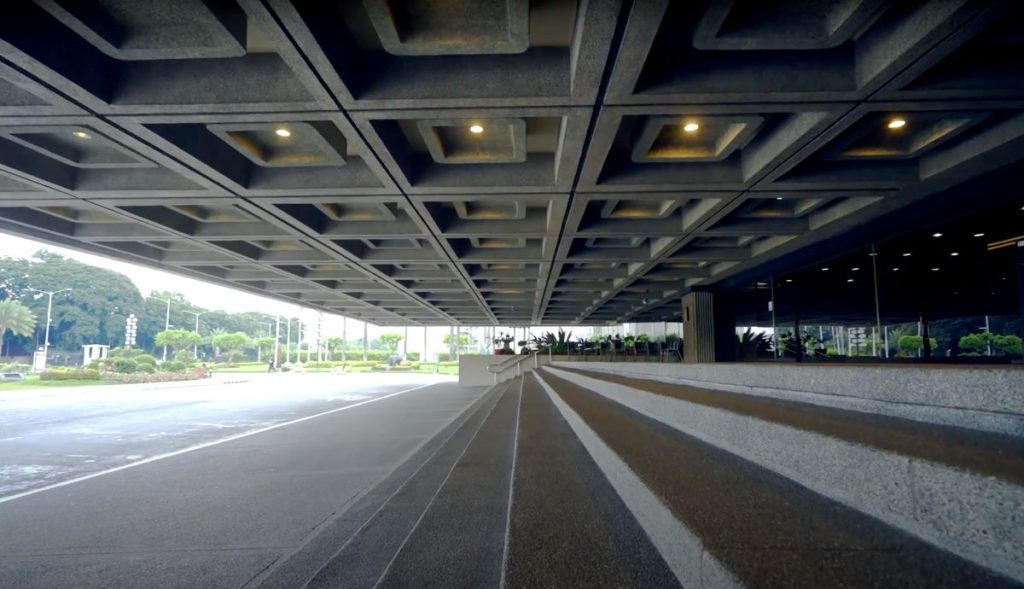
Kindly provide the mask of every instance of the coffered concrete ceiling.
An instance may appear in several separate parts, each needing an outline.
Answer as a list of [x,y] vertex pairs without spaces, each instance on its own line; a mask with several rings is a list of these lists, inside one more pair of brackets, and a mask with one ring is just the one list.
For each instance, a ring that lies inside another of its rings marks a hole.
[[1024,7],[1015,1],[735,0],[508,0],[389,2],[385,0],[15,0],[4,4],[0,27],[0,230],[169,270],[380,324],[560,324],[671,318],[683,291],[716,283],[1019,160],[1024,154]]

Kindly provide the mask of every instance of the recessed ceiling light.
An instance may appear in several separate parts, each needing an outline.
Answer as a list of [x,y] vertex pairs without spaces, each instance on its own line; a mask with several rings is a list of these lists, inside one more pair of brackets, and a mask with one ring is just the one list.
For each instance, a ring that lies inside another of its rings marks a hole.
[[934,267],[930,269],[934,272],[940,271],[940,268],[938,267]]
[[689,122],[684,125],[683,128],[684,131],[690,133],[696,132],[699,128],[699,124],[695,122]]
[[907,252],[902,254],[903,257],[910,257],[912,254],[909,252]]
[[73,136],[79,139],[90,139],[91,137],[89,134],[83,131],[75,131],[74,133],[73,131]]
[[906,124],[906,120],[901,118],[892,118],[887,125],[888,128],[893,130],[903,128]]
[[289,137],[291,136],[291,132],[287,129],[283,128],[279,128],[275,130],[275,134],[280,137],[285,138]]
[[943,236],[944,235],[940,232],[935,232],[937,233],[933,233],[932,236],[934,238],[939,238]]
[[985,235],[985,233],[981,232],[973,234],[975,235],[972,236],[976,238],[980,237],[984,237]]
[[954,257],[959,256],[959,253],[957,252],[952,252],[950,255]]
[[469,129],[471,133],[478,134],[483,133],[484,129],[481,125],[477,124],[473,124]]
[[784,282],[791,283],[794,281],[792,279],[786,279],[786,281]]
[[824,267],[820,269],[823,271],[829,271],[829,268],[828,267]]
[[895,272],[900,270],[900,268],[899,267],[896,267],[892,268],[892,272],[893,271]]
[[852,266],[851,271],[858,271],[861,269],[858,267],[853,267]]
[[776,197],[775,200],[779,201],[783,200],[783,197]]
[[850,283],[854,282],[854,279],[851,278],[846,280],[848,281],[846,282]]

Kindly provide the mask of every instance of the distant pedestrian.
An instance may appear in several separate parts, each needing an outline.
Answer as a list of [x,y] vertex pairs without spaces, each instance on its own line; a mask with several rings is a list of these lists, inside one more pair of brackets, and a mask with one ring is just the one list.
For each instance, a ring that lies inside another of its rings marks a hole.
[[267,373],[275,372],[275,363],[273,359],[271,359],[268,363],[268,368]]

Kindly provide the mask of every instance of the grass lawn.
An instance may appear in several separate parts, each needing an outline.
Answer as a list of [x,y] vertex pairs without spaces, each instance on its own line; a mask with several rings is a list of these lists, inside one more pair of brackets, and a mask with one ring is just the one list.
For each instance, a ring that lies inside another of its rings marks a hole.
[[93,380],[55,380],[41,381],[38,375],[26,375],[25,379],[20,381],[10,381],[0,382],[0,392],[36,388],[91,386],[111,384],[122,384],[115,381]]

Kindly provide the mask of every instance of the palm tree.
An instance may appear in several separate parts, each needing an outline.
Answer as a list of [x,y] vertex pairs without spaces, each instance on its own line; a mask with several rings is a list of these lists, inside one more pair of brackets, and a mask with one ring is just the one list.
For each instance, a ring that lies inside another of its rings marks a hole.
[[36,320],[28,307],[17,301],[8,299],[0,302],[0,355],[2,355],[3,347],[3,339],[9,329],[15,335],[29,335],[35,330]]

